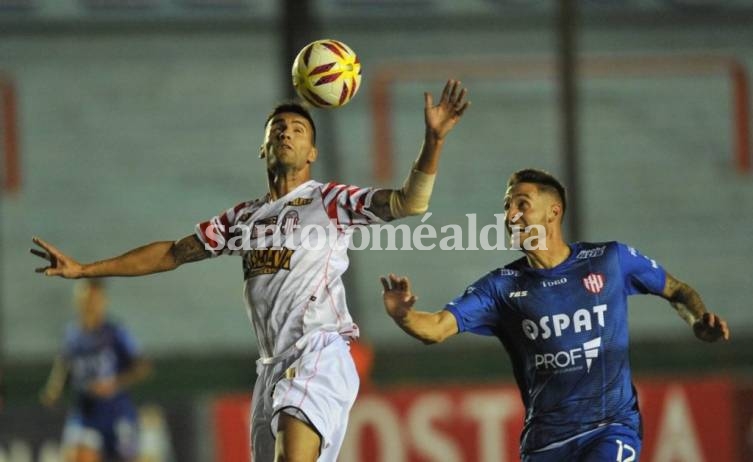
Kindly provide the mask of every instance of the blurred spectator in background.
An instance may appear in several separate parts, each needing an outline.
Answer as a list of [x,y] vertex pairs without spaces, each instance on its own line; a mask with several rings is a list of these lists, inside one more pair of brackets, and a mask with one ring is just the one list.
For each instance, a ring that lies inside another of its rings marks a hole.
[[62,350],[55,360],[48,380],[40,395],[41,403],[51,407],[59,400],[67,380],[71,381],[74,397],[63,431],[64,461],[69,462],[136,461],[138,445],[137,411],[126,390],[131,386],[144,380],[151,372],[151,365],[143,356],[133,337],[126,329],[107,318],[106,312],[107,300],[102,280],[90,279],[81,282],[75,287],[75,299],[79,319],[67,327]]

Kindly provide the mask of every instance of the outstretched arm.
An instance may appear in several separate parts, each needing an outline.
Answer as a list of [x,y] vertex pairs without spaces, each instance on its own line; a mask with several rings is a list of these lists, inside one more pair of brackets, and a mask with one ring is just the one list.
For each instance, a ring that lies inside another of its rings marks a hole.
[[375,194],[370,208],[374,214],[387,221],[397,218],[424,213],[427,209],[440,156],[446,137],[459,121],[470,104],[466,99],[467,89],[461,87],[461,82],[456,80],[449,80],[445,86],[439,102],[435,105],[431,93],[424,93],[425,105],[424,111],[425,121],[425,137],[420,153],[401,189],[388,189],[379,191]]
[[708,311],[698,292],[690,286],[667,273],[664,290],[662,294],[663,298],[667,299],[680,316],[692,327],[695,335],[700,339],[709,342],[713,342],[720,339],[729,340],[730,332],[726,322],[720,316]]
[[458,332],[458,326],[455,317],[448,311],[444,310],[432,313],[415,310],[414,306],[417,299],[411,290],[409,278],[392,275],[380,278],[384,289],[383,296],[385,308],[397,325],[410,335],[426,344],[439,343]]
[[47,407],[51,407],[56,404],[62,394],[67,379],[69,368],[68,364],[62,356],[58,355],[55,359],[49,376],[47,381],[39,396],[40,402]]
[[116,257],[87,264],[83,264],[64,254],[54,246],[37,237],[33,237],[33,242],[42,249],[30,248],[31,253],[48,261],[48,266],[37,268],[35,272],[50,276],[57,276],[65,278],[87,278],[117,276],[139,276],[172,270],[185,263],[207,259],[211,254],[194,234],[177,241],[159,241],[136,248]]

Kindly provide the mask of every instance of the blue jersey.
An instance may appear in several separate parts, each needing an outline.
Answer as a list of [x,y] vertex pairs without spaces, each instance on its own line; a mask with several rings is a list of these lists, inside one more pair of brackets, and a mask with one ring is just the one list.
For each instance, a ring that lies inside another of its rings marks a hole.
[[108,399],[104,399],[90,395],[87,390],[92,383],[101,380],[113,379],[119,374],[128,369],[136,358],[140,356],[140,351],[133,337],[123,328],[113,323],[108,321],[94,331],[84,331],[80,326],[72,324],[67,327],[63,349],[63,357],[70,366],[70,376],[72,387],[76,395],[77,406],[83,411],[90,412],[96,412],[113,406],[127,398],[124,392],[120,391]]
[[622,424],[639,431],[640,419],[629,366],[627,296],[638,293],[662,294],[665,282],[665,271],[655,262],[620,242],[570,244],[571,254],[564,262],[552,269],[534,269],[522,258],[490,273],[476,282],[446,307],[455,317],[460,331],[498,337],[510,356],[514,373],[526,410],[524,428],[521,440],[521,452],[552,448],[567,439],[606,424]]

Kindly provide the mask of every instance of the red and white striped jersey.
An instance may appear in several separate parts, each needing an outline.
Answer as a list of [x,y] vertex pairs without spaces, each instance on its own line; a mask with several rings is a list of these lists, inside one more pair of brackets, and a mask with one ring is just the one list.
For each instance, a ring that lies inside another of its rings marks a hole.
[[238,255],[242,257],[245,283],[244,296],[249,317],[256,335],[262,360],[268,360],[286,353],[294,346],[302,349],[311,333],[318,331],[334,331],[349,337],[358,337],[358,329],[348,311],[344,288],[341,278],[349,263],[347,253],[353,226],[383,222],[368,209],[376,189],[331,183],[323,184],[311,179],[277,200],[271,202],[268,197],[242,203],[196,226],[196,235],[214,255]]

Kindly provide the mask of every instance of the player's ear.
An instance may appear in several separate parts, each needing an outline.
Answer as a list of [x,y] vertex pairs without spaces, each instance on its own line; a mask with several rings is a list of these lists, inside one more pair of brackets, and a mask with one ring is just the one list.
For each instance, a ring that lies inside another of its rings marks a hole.
[[260,159],[264,159],[266,157],[266,153],[265,146],[262,144],[259,149],[259,157]]
[[562,204],[559,202],[553,202],[550,207],[549,214],[549,221],[561,220],[562,216]]
[[312,147],[307,156],[307,163],[311,164],[316,161],[316,160],[318,156],[318,151],[316,147]]

